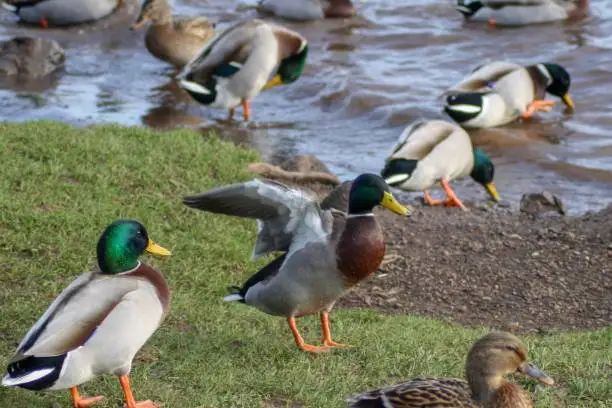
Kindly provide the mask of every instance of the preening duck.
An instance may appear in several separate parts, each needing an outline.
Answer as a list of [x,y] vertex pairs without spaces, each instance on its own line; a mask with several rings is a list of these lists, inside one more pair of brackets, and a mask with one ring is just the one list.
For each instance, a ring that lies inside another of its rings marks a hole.
[[[381,173],[387,184],[408,191],[423,191],[426,203],[431,206],[441,204],[467,209],[456,195],[450,186],[449,181],[463,178],[469,175],[486,189],[494,201],[499,201],[499,196],[493,182],[494,176],[494,165],[484,151],[473,147],[470,137],[461,127],[445,121],[437,120],[417,121],[408,126],[402,133],[391,155],[387,158],[385,166]],[[443,202],[432,198],[427,190],[439,182],[442,186],[448,198]]]
[[486,21],[490,24],[495,25],[517,26],[557,21],[577,19],[585,17],[588,12],[589,0],[466,0],[458,0],[456,9],[468,20],[477,21]]
[[168,312],[170,297],[169,288],[162,274],[137,260],[144,251],[158,255],[170,255],[169,251],[153,243],[143,225],[132,220],[119,220],[109,225],[100,237],[97,246],[97,258],[99,269],[85,273],[76,278],[54,301],[21,341],[14,357],[8,365],[8,372],[2,380],[3,386],[15,386],[31,390],[47,390],[70,389],[74,408],[86,408],[104,397],[83,398],[76,387],[102,373],[118,375],[128,408],[152,408],[156,406],[150,401],[136,402],[129,382],[132,360],[137,352],[157,329]]
[[569,109],[574,109],[574,104],[569,92],[571,81],[570,75],[566,69],[559,64],[549,63],[542,63],[524,67],[505,62],[491,62],[478,67],[466,78],[456,85],[445,92],[446,100],[444,110],[451,118],[465,127],[480,128],[501,126],[511,122],[521,117],[525,119],[532,117],[537,111],[550,111],[556,102],[544,99],[547,92],[553,95],[560,97]]
[[475,408],[532,408],[533,404],[528,394],[518,385],[511,382],[503,376],[517,372],[535,378],[545,385],[554,385],[554,380],[528,361],[526,347],[515,335],[504,332],[486,334],[475,342],[468,353],[466,364],[466,380],[452,378],[437,378],[419,377],[388,387],[353,396],[347,399],[349,408],[415,408],[438,407]]
[[167,0],[145,0],[142,5],[141,10],[131,29],[135,31],[150,21],[151,23],[147,30],[145,37],[145,44],[149,52],[157,58],[173,65],[180,69],[195,57],[195,55],[215,36],[215,24],[211,23],[205,16],[189,17],[173,17],[172,12]]
[[301,76],[308,52],[308,44],[305,38],[296,32],[274,24],[255,19],[236,24],[225,31],[212,41],[186,66],[178,77],[181,86],[199,103],[229,110],[229,117],[233,117],[235,106],[242,104],[244,120],[250,120],[250,110],[249,101],[256,97],[261,91],[280,85],[293,83]]
[[[329,324],[329,313],[339,297],[360,281],[374,273],[382,261],[385,251],[383,232],[372,212],[375,206],[380,205],[400,215],[408,215],[410,211],[396,201],[383,179],[374,174],[362,174],[353,181],[349,191],[348,213],[331,209],[322,209],[314,198],[301,191],[276,182],[256,179],[245,183],[224,186],[201,194],[185,197],[184,202],[187,206],[209,212],[258,219],[259,231],[253,253],[254,257],[277,251],[285,252],[275,259],[247,280],[245,284],[226,297],[226,301],[237,301],[253,306],[270,315],[286,317],[296,344],[302,351],[319,352],[344,345],[332,340]],[[323,346],[307,345],[296,327],[296,317],[319,313],[323,334]]]

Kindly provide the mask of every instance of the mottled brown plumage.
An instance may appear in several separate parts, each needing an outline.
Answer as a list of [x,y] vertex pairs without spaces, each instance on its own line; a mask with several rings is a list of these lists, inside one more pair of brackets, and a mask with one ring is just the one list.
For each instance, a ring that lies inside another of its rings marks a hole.
[[475,342],[468,354],[466,365],[466,376],[468,381],[451,378],[436,378],[420,377],[388,387],[353,396],[347,399],[349,408],[423,408],[427,407],[480,408],[532,408],[533,405],[529,396],[521,387],[505,379],[503,375],[517,371],[536,378],[544,384],[551,385],[554,381],[536,367],[527,362],[527,350],[520,340],[510,333],[499,332],[487,334]]

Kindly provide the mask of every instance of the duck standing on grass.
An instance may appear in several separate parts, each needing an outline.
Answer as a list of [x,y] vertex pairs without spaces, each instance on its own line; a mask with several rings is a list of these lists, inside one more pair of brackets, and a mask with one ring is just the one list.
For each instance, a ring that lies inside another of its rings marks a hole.
[[160,325],[169,309],[170,294],[168,286],[162,274],[137,260],[144,251],[163,256],[170,255],[169,251],[153,243],[149,238],[144,226],[135,221],[119,220],[109,225],[100,237],[97,246],[97,258],[99,270],[84,273],[75,280],[56,298],[43,315],[28,332],[19,345],[15,356],[8,366],[8,373],[2,380],[3,386],[15,386],[36,391],[45,390],[70,389],[74,408],[86,408],[104,397],[85,398],[79,395],[77,386],[105,373],[117,375],[124,393],[127,408],[154,408],[152,401],[136,402],[129,382],[132,360],[137,352]]
[[[461,127],[445,121],[437,120],[430,121],[417,121],[409,126],[404,130],[386,163],[381,173],[387,184],[408,191],[423,191],[425,200],[428,205],[437,205],[441,204],[467,209],[449,185],[450,181],[463,178],[469,175],[486,189],[494,201],[499,201],[499,195],[493,182],[494,176],[494,165],[486,154],[480,149],[473,147],[470,137]],[[448,197],[446,201],[434,200],[427,190],[439,181]]]
[[142,5],[141,10],[131,29],[137,30],[149,21],[151,22],[145,36],[145,44],[149,52],[155,57],[173,65],[178,69],[187,64],[215,35],[215,25],[209,22],[208,17],[173,17],[167,0],[145,0]]
[[234,25],[208,44],[183,70],[178,77],[181,86],[199,103],[229,110],[229,118],[233,118],[234,110],[237,105],[242,104],[244,121],[251,120],[249,101],[256,97],[261,91],[280,85],[293,83],[301,76],[308,52],[308,43],[302,36],[291,30],[260,20],[254,19]]
[[588,14],[589,0],[466,0],[458,0],[456,9],[468,20],[477,21],[486,21],[492,25],[516,26],[584,18]]
[[525,119],[530,118],[538,111],[549,112],[557,102],[544,99],[547,92],[553,95],[560,97],[569,109],[574,109],[574,104],[569,92],[571,81],[568,71],[559,64],[551,63],[542,63],[524,67],[508,62],[496,61],[479,66],[465,79],[445,92],[446,102],[444,110],[453,120],[465,127],[482,128],[501,126],[511,122],[521,117]]
[[[277,250],[285,253],[275,259],[247,280],[245,284],[226,297],[226,301],[238,301],[255,307],[268,314],[286,317],[296,344],[302,350],[310,352],[325,352],[331,347],[347,346],[332,340],[329,322],[329,313],[339,297],[353,286],[376,271],[386,253],[382,230],[371,211],[375,206],[380,205],[400,215],[409,215],[409,210],[399,204],[390,192],[389,188],[379,176],[371,174],[362,174],[353,181],[349,195],[348,213],[321,209],[315,200],[299,190],[292,189],[280,183],[255,179],[249,182],[221,187],[201,194],[184,197],[184,203],[190,207],[215,213],[258,219],[259,230],[253,254],[254,258]],[[296,326],[296,317],[320,313],[323,338],[323,346],[306,345]]]
[[350,0],[293,0],[289,1],[285,0],[261,0],[257,7],[262,11],[270,13],[280,17],[292,20],[301,21],[317,20],[327,18],[348,18],[356,15],[356,9]]
[[472,408],[532,408],[533,404],[530,397],[520,386],[509,381],[503,376],[518,372],[534,378],[545,385],[554,385],[554,380],[532,364],[527,361],[527,349],[516,336],[505,332],[497,332],[485,335],[476,341],[468,353],[466,365],[466,380],[452,378],[437,378],[419,377],[388,387],[353,396],[347,399],[349,408],[414,408],[437,407]]
[[46,28],[50,25],[55,25],[59,26],[77,24],[83,23],[100,19],[108,15],[120,6],[123,0],[6,0],[1,2],[2,7],[16,14],[22,21],[33,24],[40,24],[42,28]]

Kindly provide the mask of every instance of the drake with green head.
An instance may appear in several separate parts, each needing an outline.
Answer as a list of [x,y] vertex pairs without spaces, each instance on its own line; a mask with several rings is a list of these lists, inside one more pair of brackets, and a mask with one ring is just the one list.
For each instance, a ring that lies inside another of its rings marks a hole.
[[[469,135],[460,127],[449,122],[438,120],[430,121],[417,121],[407,127],[401,135],[391,155],[387,158],[385,166],[381,173],[386,182],[390,185],[406,191],[423,191],[427,205],[435,205],[442,204],[466,209],[449,185],[450,181],[463,178],[469,175],[484,187],[494,201],[499,201],[500,197],[493,182],[494,176],[494,165],[486,154],[480,149],[474,149]],[[433,200],[427,190],[439,182],[447,195],[447,201]]]
[[[255,307],[269,314],[286,318],[297,345],[302,351],[319,352],[344,345],[332,340],[329,324],[329,314],[338,298],[356,284],[376,271],[382,260],[385,252],[383,232],[372,212],[374,207],[380,205],[400,215],[408,215],[409,211],[395,200],[384,180],[375,174],[362,174],[354,180],[350,188],[347,213],[333,209],[321,208],[313,197],[300,190],[290,188],[280,183],[257,179],[244,183],[225,186],[203,193],[184,198],[184,203],[190,207],[209,212],[258,219],[259,231],[253,253],[254,257],[278,251],[283,253],[248,279],[242,287],[238,287],[224,300],[241,302]],[[296,317],[319,313],[323,336],[323,346],[307,345],[296,327]]]
[[86,408],[104,397],[85,398],[79,395],[77,386],[105,373],[118,375],[128,408],[151,408],[155,406],[151,401],[135,402],[129,380],[132,361],[136,353],[160,325],[169,308],[170,292],[163,275],[154,269],[140,262],[138,258],[146,251],[158,255],[171,255],[169,251],[153,243],[143,225],[133,220],[118,220],[108,226],[99,239],[97,246],[97,258],[99,269],[82,274],[71,283],[52,303],[43,315],[30,329],[19,345],[15,355],[8,366],[8,373],[2,380],[3,386],[15,386],[36,391],[47,390],[70,389],[74,407]]
[[221,34],[200,52],[183,70],[178,77],[180,85],[199,103],[218,108],[228,109],[230,118],[233,117],[235,107],[242,104],[244,120],[250,120],[250,110],[249,101],[256,97],[262,90],[269,89],[279,85],[293,83],[300,77],[303,71],[308,53],[308,44],[304,37],[289,29],[267,22],[255,19],[236,24]]

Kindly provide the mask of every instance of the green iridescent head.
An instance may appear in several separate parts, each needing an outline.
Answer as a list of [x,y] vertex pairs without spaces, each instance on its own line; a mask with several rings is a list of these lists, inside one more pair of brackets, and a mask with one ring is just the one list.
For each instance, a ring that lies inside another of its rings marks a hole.
[[494,201],[498,202],[500,199],[499,195],[493,182],[495,168],[489,156],[480,148],[474,148],[474,166],[470,175],[473,179],[484,187]]
[[116,274],[134,269],[138,264],[138,258],[146,251],[158,255],[164,256],[172,254],[166,249],[157,245],[151,241],[145,228],[141,223],[131,220],[117,220],[108,226],[102,234],[97,245],[97,259],[101,272],[107,274]]
[[308,44],[305,40],[301,45],[298,52],[282,60],[280,63],[276,73],[273,78],[266,83],[263,88],[265,90],[280,85],[294,83],[301,75],[305,65],[308,53]]
[[380,205],[400,215],[409,215],[410,211],[398,203],[391,193],[389,187],[381,177],[375,174],[370,174],[367,173],[359,175],[353,182],[349,194],[349,203],[348,214],[363,214],[372,212],[375,206]]

